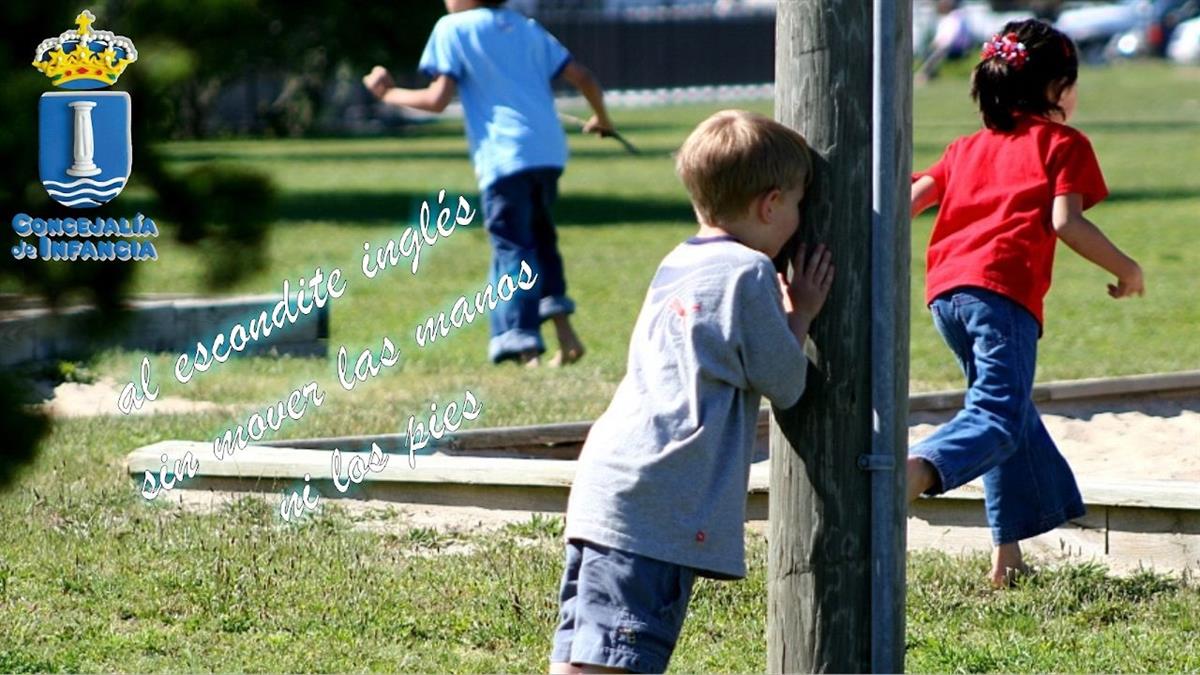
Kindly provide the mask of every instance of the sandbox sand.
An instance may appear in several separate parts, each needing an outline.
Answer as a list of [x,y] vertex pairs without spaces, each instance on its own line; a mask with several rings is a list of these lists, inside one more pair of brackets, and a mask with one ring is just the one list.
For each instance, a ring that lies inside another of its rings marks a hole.
[[[1183,397],[1151,396],[1044,403],[1039,406],[1046,427],[1078,475],[1104,480],[1153,479],[1200,481],[1200,393],[1190,392]],[[115,381],[105,378],[93,384],[64,383],[43,393],[42,410],[55,417],[74,417],[118,414],[117,405],[120,388]],[[133,414],[181,414],[219,410],[223,407],[211,402],[161,396],[157,401],[148,402]],[[930,434],[939,425],[950,419],[955,411],[914,413],[910,418],[909,437],[911,444]]]
[[[1045,426],[1078,476],[1101,480],[1172,480],[1200,482],[1200,394],[1192,394],[1184,398],[1148,397],[1046,403],[1039,406]],[[954,411],[931,413],[915,413],[910,417],[909,438],[911,444],[931,434],[936,427],[952,417]]]
[[[1080,479],[1106,480],[1172,480],[1200,482],[1200,392],[1179,398],[1149,397],[1046,403],[1039,406],[1045,425]],[[416,527],[432,527],[444,531],[492,531],[510,523],[530,520],[529,511],[498,511],[478,508],[399,504],[337,500],[355,520],[358,528],[375,531],[401,531]],[[65,383],[44,392],[47,400],[39,406],[53,417],[71,417],[119,414],[116,405],[119,389],[114,381],[102,380],[94,384]],[[243,494],[180,490],[168,497],[185,509],[204,511],[240,498]],[[136,414],[179,414],[221,409],[216,403],[163,397],[142,407]],[[939,425],[950,419],[955,411],[913,413],[910,419],[909,436],[910,444],[928,435]],[[273,505],[278,504],[278,495],[259,495]],[[753,524],[750,529],[762,532],[766,522]]]

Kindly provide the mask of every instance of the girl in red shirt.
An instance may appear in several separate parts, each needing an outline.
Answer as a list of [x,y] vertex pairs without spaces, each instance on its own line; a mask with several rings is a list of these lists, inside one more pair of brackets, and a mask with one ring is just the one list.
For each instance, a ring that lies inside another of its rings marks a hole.
[[1092,146],[1082,133],[1065,125],[1076,106],[1077,52],[1070,39],[1044,22],[1029,20],[1007,24],[1002,32],[984,44],[980,62],[974,70],[971,95],[979,105],[985,129],[953,141],[932,168],[914,175],[910,207],[913,217],[935,204],[939,207],[927,254],[926,297],[935,325],[959,361],[969,384],[963,410],[933,435],[911,449],[907,469],[909,499],[948,491],[983,475],[987,516],[995,547],[991,579],[996,586],[1010,582],[1013,573],[1025,570],[1018,541],[1046,532],[1085,512],[1072,471],[1042,424],[1031,397],[1038,341],[1043,328],[1043,299],[1049,288],[1057,239],[1117,278],[1107,291],[1115,299],[1144,293],[1142,270],[1081,213],[1108,195]]

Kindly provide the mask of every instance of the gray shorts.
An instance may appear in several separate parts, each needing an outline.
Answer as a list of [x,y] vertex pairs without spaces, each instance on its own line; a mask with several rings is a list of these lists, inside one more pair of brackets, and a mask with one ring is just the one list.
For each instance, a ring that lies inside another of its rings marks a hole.
[[694,569],[582,541],[571,541],[566,546],[566,562],[560,590],[560,622],[554,636],[550,662],[598,665],[638,672],[665,672],[682,627],[695,578]]

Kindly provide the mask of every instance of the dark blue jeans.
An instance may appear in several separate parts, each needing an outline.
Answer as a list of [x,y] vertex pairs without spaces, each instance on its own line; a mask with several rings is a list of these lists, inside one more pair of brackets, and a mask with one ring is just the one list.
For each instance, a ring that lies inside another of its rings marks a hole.
[[505,273],[517,280],[522,260],[527,262],[538,277],[534,289],[517,292],[508,302],[500,302],[490,316],[491,335],[488,358],[497,363],[531,350],[546,351],[540,332],[540,323],[556,315],[573,313],[575,305],[567,295],[563,263],[557,248],[557,238],[551,212],[557,193],[557,182],[562,170],[558,168],[540,168],[522,171],[499,179],[485,189],[482,196],[486,230],[490,238],[492,253],[489,282],[495,285]]
[[571,541],[566,544],[566,559],[559,592],[560,606],[559,623],[553,637],[550,663],[582,663],[622,669],[637,673],[660,673],[665,672],[677,643],[686,615],[696,576],[694,569],[583,541]]
[[987,517],[995,545],[1012,542],[1041,534],[1084,514],[1084,506],[1072,471],[1044,427],[1032,399],[1039,327],[1034,315],[1007,297],[981,288],[962,287],[938,296],[930,306],[935,325],[957,358],[968,382],[964,409],[938,431],[911,449],[909,455],[924,458],[934,466],[941,480],[940,491],[950,490],[983,475]]

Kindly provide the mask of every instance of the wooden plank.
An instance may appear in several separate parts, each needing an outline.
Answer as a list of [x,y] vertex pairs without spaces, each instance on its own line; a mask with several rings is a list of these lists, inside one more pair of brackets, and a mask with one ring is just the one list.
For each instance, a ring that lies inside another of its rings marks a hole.
[[[571,422],[555,424],[505,428],[490,428],[461,431],[440,440],[430,440],[427,447],[434,452],[457,456],[532,458],[576,460],[593,422]],[[336,448],[346,452],[368,452],[374,443],[387,453],[407,454],[407,434],[370,434],[363,435],[264,441],[256,444],[267,447],[288,447],[331,451]],[[755,462],[765,460],[768,456],[769,426],[764,413],[756,430]]]
[[1162,373],[1088,379],[1047,383],[1041,386],[1048,394],[1050,400],[1058,401],[1115,396],[1121,396],[1187,390],[1200,389],[1200,371],[1185,371],[1173,373]]
[[[471,506],[500,510],[524,510],[564,514],[569,493],[565,489],[553,487],[458,485],[453,484],[377,482],[366,483],[362,486],[352,486],[345,494],[338,492],[330,480],[314,480],[309,483],[322,499],[382,500],[396,503],[438,506]],[[253,482],[226,477],[199,477],[188,480],[181,489],[204,490],[250,494],[273,494],[282,496],[285,492],[303,488],[304,483],[293,480],[275,479],[263,479]],[[277,497],[272,503],[278,505]]]
[[543,459],[561,461],[571,461],[578,460],[582,443],[573,443],[550,446],[540,445],[521,445],[509,446],[503,449],[484,449],[450,450],[439,447],[438,452],[457,457],[468,456],[472,457],[528,459]]
[[1126,559],[1143,567],[1150,567],[1162,570],[1177,570],[1185,568],[1200,569],[1200,510],[1176,510],[1121,508],[1112,508],[1108,519],[1110,553],[1113,557]]
[[[539,455],[538,448],[545,448],[548,454],[560,449],[575,459],[592,422],[567,423],[514,427],[465,430],[439,440],[430,440],[428,447],[435,451],[450,454],[475,454],[479,452],[492,452],[499,456]],[[386,452],[407,453],[407,434],[378,434],[368,435],[284,440],[263,442],[259,445],[271,447],[292,447],[331,450],[337,447],[343,451],[369,451],[372,444],[377,444]]]
[[35,327],[36,323],[25,317],[8,319],[0,323],[0,367],[9,367],[36,360],[38,337]]
[[[569,485],[576,466],[575,461],[497,456],[418,455],[415,459],[416,469],[410,469],[408,453],[391,453],[389,463],[382,474],[372,474],[374,480],[473,482],[488,484]],[[211,451],[212,443],[184,441],[164,441],[132,451],[126,461],[136,474],[147,468],[157,472],[160,454],[165,452],[173,460],[190,450],[201,462],[201,472],[207,475],[285,477],[298,480],[306,470],[318,476],[329,472],[331,449],[296,448],[279,445],[287,441],[249,446],[223,461],[216,460]],[[1200,483],[1162,480],[1118,481],[1091,480],[1084,477],[1078,481],[1085,502],[1090,508],[1107,506],[1200,511]],[[912,508],[920,509],[923,504],[938,502],[983,503],[983,485],[977,480],[936,498],[918,500]],[[751,467],[748,492],[767,493],[770,483],[770,462],[755,462]],[[358,451],[366,453],[369,444]],[[343,454],[354,452],[343,447]]]
[[[573,479],[576,463],[556,460],[441,456],[435,455],[415,457],[415,467],[410,467],[407,455],[391,455],[387,464],[381,471],[368,473],[367,481],[378,482],[495,485],[569,487]],[[301,480],[306,472],[317,479],[331,476],[331,451],[259,446],[249,446],[220,461],[212,455],[212,444],[186,441],[164,441],[134,451],[127,458],[128,471],[138,476],[145,470],[157,471],[161,465],[160,456],[165,452],[172,461],[191,451],[200,463],[199,474],[203,476],[252,479],[256,478]],[[351,453],[342,453],[342,469],[344,473]]]
[[[1200,483],[1185,481],[1159,480],[1135,480],[1119,481],[1092,479],[1082,476],[1076,479],[1086,505],[1113,506],[1171,509],[1200,509]],[[984,494],[982,481],[978,479],[933,499],[941,500],[983,501]]]
[[450,452],[480,449],[501,449],[508,445],[524,446],[551,445],[571,443],[580,444],[586,437],[592,425],[590,421],[567,423],[539,425],[518,427],[472,430],[460,433],[448,439],[440,449]]
[[[234,324],[255,318],[264,310],[270,313],[279,298],[267,295],[220,298],[140,301],[131,304],[126,324],[111,336],[99,338],[85,325],[95,310],[89,307],[73,307],[54,312],[48,309],[7,310],[0,324],[0,366],[13,366],[25,363],[78,357],[90,353],[99,347],[116,346],[139,351],[194,353],[198,340],[210,348],[214,335],[228,332]],[[330,306],[326,305],[303,316],[295,324],[273,329],[271,335],[248,344],[242,355],[270,353],[310,356],[326,355]]]
[[[156,342],[162,351],[193,351],[198,341],[210,347],[213,337],[219,333],[228,334],[235,324],[243,324],[257,318],[264,310],[269,317],[280,297],[270,295],[243,295],[217,298],[190,298],[141,304],[137,306],[139,316],[148,310],[156,308],[170,309],[174,317],[174,327],[163,339]],[[329,332],[321,327],[328,322],[329,304],[322,308],[314,308],[310,314],[302,315],[295,324],[287,324],[282,328],[271,325],[271,333],[248,345],[243,354],[252,354],[302,343],[307,343],[326,338]],[[145,324],[141,324],[139,318],[139,332],[150,328]],[[147,344],[141,348],[152,348]]]
[[746,510],[746,521],[767,521],[769,518],[769,499],[766,491],[759,493],[752,493],[748,494]]
[[[189,451],[201,461],[198,476],[182,483],[175,489],[201,489],[269,493],[302,486],[305,472],[320,495],[330,498],[372,499],[431,505],[472,505],[486,508],[564,512],[576,465],[574,461],[450,456],[417,456],[415,469],[409,466],[407,455],[391,455],[387,466],[344,494],[336,491],[331,480],[331,451],[252,445],[221,462],[212,457],[210,443],[164,441],[135,450],[126,457],[127,470],[138,481],[146,469],[157,475],[164,452],[171,463]],[[1089,508],[1086,516],[1021,544],[1026,551],[1045,559],[1098,560],[1119,572],[1134,569],[1141,565],[1168,571],[1200,567],[1200,504],[1189,509],[1157,508],[1153,503],[1177,503],[1178,495],[1194,496],[1196,484],[1172,486],[1170,481],[1108,482],[1093,490],[1085,480],[1080,485]],[[931,548],[955,553],[991,550],[991,540],[982,505],[982,491],[978,485],[968,485],[949,496],[915,501],[907,518],[908,550]],[[746,516],[749,520],[765,520],[769,514],[770,463],[760,462],[751,465]],[[1094,503],[1096,495],[1116,504],[1137,504],[1130,506]],[[1122,497],[1119,488],[1126,485],[1134,495]],[[343,471],[352,453],[343,453]]]
[[1136,507],[1162,509],[1200,510],[1200,482],[1161,480],[1134,480],[1118,481],[1098,480],[1081,477],[1078,481],[1086,503],[1125,507]]
[[[146,470],[157,471],[161,465],[160,456],[165,453],[172,462],[190,451],[200,462],[198,475],[235,478],[276,478],[299,481],[306,472],[315,477],[326,476],[331,470],[331,451],[261,446],[250,446],[219,462],[211,453],[212,444],[187,441],[162,441],[133,451],[126,458],[127,471],[136,476]],[[570,487],[577,463],[572,461],[440,456],[416,456],[416,468],[410,468],[407,455],[392,455],[383,471],[369,474],[374,481],[465,483],[471,484]],[[767,494],[770,482],[768,463],[760,462],[751,465],[748,493]],[[343,453],[343,466],[351,453]]]
[[[909,551],[930,548],[954,553],[988,551],[992,549],[992,541],[982,503],[977,501],[924,499],[913,503],[907,523]],[[1023,541],[1021,545],[1026,552],[1044,557],[1063,558],[1103,558],[1106,553],[1106,507],[1089,508],[1088,514],[1048,533]]]
[[[1176,393],[1200,390],[1200,369],[1170,373],[1161,373],[1064,381],[1055,381],[1034,385],[1033,398],[1034,402],[1080,400],[1084,399],[1142,395],[1160,393]],[[910,411],[930,411],[954,409],[962,406],[966,390],[957,389],[915,394],[910,395]]]
[[[177,300],[172,303],[176,311],[179,330],[177,337],[180,343],[176,350],[193,350],[197,341],[209,346],[217,333],[229,334],[235,324],[247,322],[256,319],[264,310],[269,316],[279,300],[278,296],[256,296],[238,296],[225,298]],[[300,316],[296,323],[279,328],[272,325],[270,334],[247,346],[244,355],[268,351],[273,346],[278,348],[295,343],[302,343],[318,339],[320,320],[317,315],[322,312],[328,312],[329,304],[322,308],[314,308],[312,313]]]
[[920,411],[936,411],[954,409],[962,407],[965,393],[962,389],[946,391],[923,393],[910,395],[909,404],[910,413]]
[[119,332],[103,335],[97,333],[94,326],[88,325],[95,318],[92,311],[69,310],[58,314],[49,315],[40,320],[37,329],[39,336],[39,348],[35,357],[38,361],[80,358],[93,350],[106,348],[119,342]]
[[173,303],[160,301],[136,307],[132,322],[122,343],[123,348],[157,352],[165,352],[176,351],[186,346],[178,337],[180,329],[179,316]]

